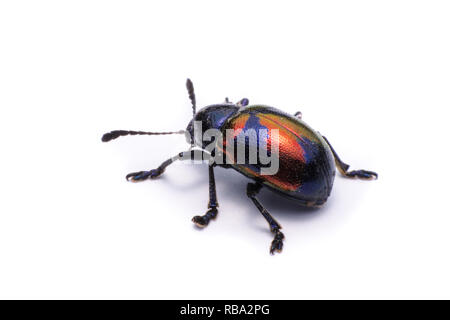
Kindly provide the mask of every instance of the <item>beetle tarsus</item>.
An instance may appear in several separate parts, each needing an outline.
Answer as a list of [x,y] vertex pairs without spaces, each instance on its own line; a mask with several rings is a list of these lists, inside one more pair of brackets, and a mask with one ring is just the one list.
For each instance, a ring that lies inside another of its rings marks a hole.
[[283,247],[283,243],[284,235],[279,229],[275,229],[274,233],[275,233],[274,239],[271,244],[270,253],[271,254],[273,255],[276,252],[281,252]]
[[365,180],[374,180],[378,179],[378,174],[375,172],[364,170],[357,170],[353,171],[347,172],[344,174],[348,177],[353,178],[359,178]]
[[126,175],[126,180],[129,181],[136,182],[143,181],[149,178],[152,179],[153,179],[160,176],[163,172],[161,170],[155,169],[153,169],[149,171],[142,171],[130,173]]
[[206,227],[211,219],[215,219],[218,213],[218,212],[217,208],[212,208],[208,210],[205,215],[201,216],[195,216],[192,218],[192,222],[194,222],[196,226],[202,228]]
[[202,228],[206,227],[208,225],[209,221],[208,221],[203,217],[205,216],[194,216],[192,219],[192,221],[197,227]]
[[178,160],[185,160],[188,158],[184,157],[184,153],[191,154],[191,150],[186,152],[182,152],[175,156],[166,160],[158,167],[149,171],[143,171],[135,172],[131,173],[126,176],[126,180],[129,181],[136,182],[145,180],[149,178],[152,179],[159,177],[160,175],[164,173],[165,169],[175,161]]

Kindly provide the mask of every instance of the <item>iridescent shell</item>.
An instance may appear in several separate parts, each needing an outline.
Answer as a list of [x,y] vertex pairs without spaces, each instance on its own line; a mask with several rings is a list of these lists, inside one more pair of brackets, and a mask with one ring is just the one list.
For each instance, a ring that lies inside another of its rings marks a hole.
[[[252,179],[259,181],[269,188],[286,196],[300,201],[307,206],[317,206],[323,204],[327,199],[331,191],[335,175],[334,159],[331,150],[320,134],[312,129],[305,123],[299,119],[274,108],[260,105],[253,105],[241,109],[227,120],[221,128],[225,137],[227,129],[233,129],[235,133],[234,141],[235,149],[239,141],[245,141],[245,145],[249,143],[249,139],[239,139],[239,135],[247,135],[249,130],[255,130],[266,129],[268,133],[265,137],[266,141],[257,140],[258,148],[265,145],[269,151],[273,140],[271,129],[278,129],[279,153],[279,171],[273,175],[262,175],[260,170],[264,167],[259,163],[253,164],[245,163],[240,165],[236,160],[236,155],[232,156],[227,151],[227,147],[225,141],[223,150],[231,167]],[[246,149],[252,146],[246,145]]]

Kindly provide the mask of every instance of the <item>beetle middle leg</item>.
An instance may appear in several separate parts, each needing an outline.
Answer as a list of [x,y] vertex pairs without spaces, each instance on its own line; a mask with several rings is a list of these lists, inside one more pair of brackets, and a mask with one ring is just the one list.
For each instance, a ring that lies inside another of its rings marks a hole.
[[343,175],[350,178],[358,178],[368,180],[373,180],[378,178],[378,174],[376,172],[365,170],[360,170],[348,171],[348,170],[350,166],[342,161],[339,157],[334,149],[329,142],[325,136],[322,136],[325,141],[326,141],[332,152],[335,159],[336,166],[342,175]]
[[280,230],[282,227],[270,214],[262,205],[256,197],[262,187],[262,185],[258,183],[248,183],[247,188],[247,195],[253,202],[260,212],[268,222],[270,227],[270,231],[274,234],[274,239],[271,244],[270,251],[271,254],[274,254],[275,251],[280,252],[282,251],[283,245],[284,234]]
[[164,161],[161,165],[154,169],[147,171],[143,171],[133,172],[126,175],[127,182],[128,181],[136,182],[145,180],[149,178],[152,179],[159,177],[165,170],[169,165],[178,160],[209,159],[210,155],[202,150],[191,150],[189,151],[181,152],[175,156]]
[[216,191],[214,172],[214,164],[209,164],[208,168],[209,172],[209,197],[208,210],[205,215],[199,216],[193,216],[192,221],[199,227],[206,227],[209,223],[210,220],[216,218],[218,211],[218,205]]

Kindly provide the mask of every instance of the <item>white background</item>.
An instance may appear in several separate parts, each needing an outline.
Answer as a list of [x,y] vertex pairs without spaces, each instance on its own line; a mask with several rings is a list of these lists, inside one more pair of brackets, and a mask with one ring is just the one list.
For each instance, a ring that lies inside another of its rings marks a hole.
[[[450,298],[450,211],[448,207],[448,110],[450,106],[450,7],[447,1],[158,1],[4,1],[0,6],[0,298],[203,298],[268,298]],[[193,227],[191,216],[205,213],[208,198],[207,165],[173,164],[159,180],[131,184],[123,178],[129,172],[155,168],[167,158],[188,147],[183,136],[145,137],[125,137],[106,144],[100,142],[102,133],[115,129],[166,131],[184,129],[192,116],[184,81],[188,76],[194,81],[199,106],[247,97],[251,103],[269,104],[291,113],[301,109],[305,121],[328,137],[343,160],[356,168],[375,170],[381,175],[377,182],[353,181],[337,176],[331,197],[322,210],[305,210],[264,190],[259,198],[282,225],[286,238],[283,254],[269,256],[269,247],[272,237],[265,221],[245,195],[247,179],[232,170],[216,169],[219,215],[204,231]]]

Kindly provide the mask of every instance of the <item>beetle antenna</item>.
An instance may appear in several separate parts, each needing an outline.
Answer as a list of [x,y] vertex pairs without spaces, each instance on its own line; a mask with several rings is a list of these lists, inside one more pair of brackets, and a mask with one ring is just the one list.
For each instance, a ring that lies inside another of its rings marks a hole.
[[186,83],[187,91],[188,89],[189,99],[191,100],[193,111],[193,116],[195,116],[196,112],[196,99],[193,85],[192,81],[188,78]]
[[183,130],[172,132],[153,132],[133,131],[120,130],[116,130],[108,133],[105,133],[102,137],[102,141],[104,142],[108,142],[117,138],[121,136],[134,135],[160,135],[179,134],[183,134],[186,132]]

